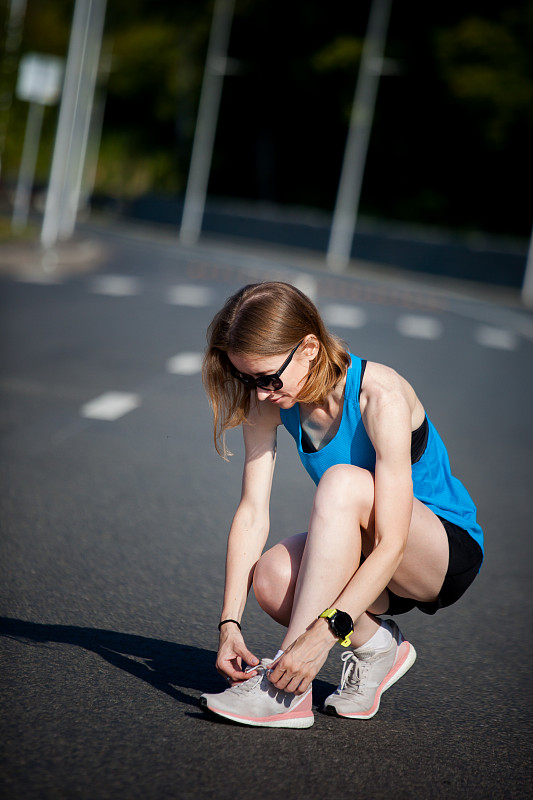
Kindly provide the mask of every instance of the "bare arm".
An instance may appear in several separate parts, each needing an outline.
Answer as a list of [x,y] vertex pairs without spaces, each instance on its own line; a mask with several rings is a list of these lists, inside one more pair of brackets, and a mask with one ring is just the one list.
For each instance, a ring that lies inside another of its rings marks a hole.
[[410,449],[413,414],[420,413],[419,402],[407,383],[392,371],[388,370],[378,374],[378,380],[368,382],[365,396],[362,400],[363,422],[376,451],[375,480],[375,545],[373,550],[337,599],[339,607],[347,610],[356,620],[376,600],[389,583],[401,562],[409,533],[413,502],[413,490],[411,470]]
[[[277,427],[280,423],[279,411],[269,404],[264,403],[252,409],[248,422],[243,427],[245,451],[241,498],[230,529],[227,548],[224,597],[221,620],[230,619],[240,621],[251,585],[255,566],[262,552],[269,533],[269,507],[271,488],[276,456]],[[237,626],[230,622],[221,627],[217,669],[232,681],[239,681],[251,676],[242,672],[242,659],[253,666],[258,660],[248,650]]]

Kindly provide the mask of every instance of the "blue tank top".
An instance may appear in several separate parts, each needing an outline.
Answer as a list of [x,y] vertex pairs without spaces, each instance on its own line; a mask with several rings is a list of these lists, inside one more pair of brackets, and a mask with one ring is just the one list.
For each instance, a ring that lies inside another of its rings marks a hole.
[[[361,377],[361,359],[353,355],[347,373],[341,422],[338,431],[332,440],[317,452],[305,452],[302,445],[302,431],[298,403],[288,410],[280,409],[282,423],[294,438],[302,463],[316,485],[327,468],[337,464],[351,464],[374,472],[376,454],[362,421],[359,400]],[[476,520],[476,507],[462,483],[452,475],[447,451],[436,429],[428,419],[428,437],[425,451],[418,461],[412,465],[413,495],[439,516],[457,525],[467,531],[483,550],[483,532]]]

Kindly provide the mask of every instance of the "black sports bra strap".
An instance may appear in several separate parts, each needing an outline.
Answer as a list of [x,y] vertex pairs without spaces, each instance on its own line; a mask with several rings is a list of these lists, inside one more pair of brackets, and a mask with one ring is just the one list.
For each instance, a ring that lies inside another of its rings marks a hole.
[[361,395],[363,379],[367,364],[367,360],[362,358],[361,363],[360,384],[359,386],[358,401],[360,400],[360,395]]
[[415,464],[420,460],[426,449],[429,433],[429,427],[426,415],[423,422],[419,427],[419,428],[412,432],[411,443],[411,464]]

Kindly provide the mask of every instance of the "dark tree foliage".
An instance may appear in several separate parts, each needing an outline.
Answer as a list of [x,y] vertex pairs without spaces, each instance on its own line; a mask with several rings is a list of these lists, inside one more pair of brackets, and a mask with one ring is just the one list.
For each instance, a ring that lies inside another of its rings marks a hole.
[[[361,213],[394,219],[529,236],[531,218],[528,205],[522,202],[521,182],[528,182],[533,124],[533,1],[487,3],[480,0],[400,3],[393,2],[387,42],[385,71],[381,78],[361,198]],[[371,0],[354,3],[338,0],[236,0],[209,190],[211,195],[333,209]],[[207,0],[108,0],[103,56],[111,57],[111,71],[101,76],[99,94],[106,102],[96,190],[123,198],[156,191],[181,196],[185,187],[213,7]],[[74,0],[28,0],[22,52],[35,51],[66,55]],[[14,104],[9,125],[14,135],[6,153],[6,166],[16,172],[26,110],[20,102]],[[45,179],[57,112],[47,111],[39,171]],[[4,1],[2,30],[8,4]]]

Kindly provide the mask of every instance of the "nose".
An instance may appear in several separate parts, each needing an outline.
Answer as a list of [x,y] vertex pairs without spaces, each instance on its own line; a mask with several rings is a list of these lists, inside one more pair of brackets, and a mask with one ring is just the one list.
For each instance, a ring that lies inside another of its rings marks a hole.
[[267,389],[259,387],[256,388],[257,397],[260,402],[266,399],[271,395],[272,391],[271,389]]

